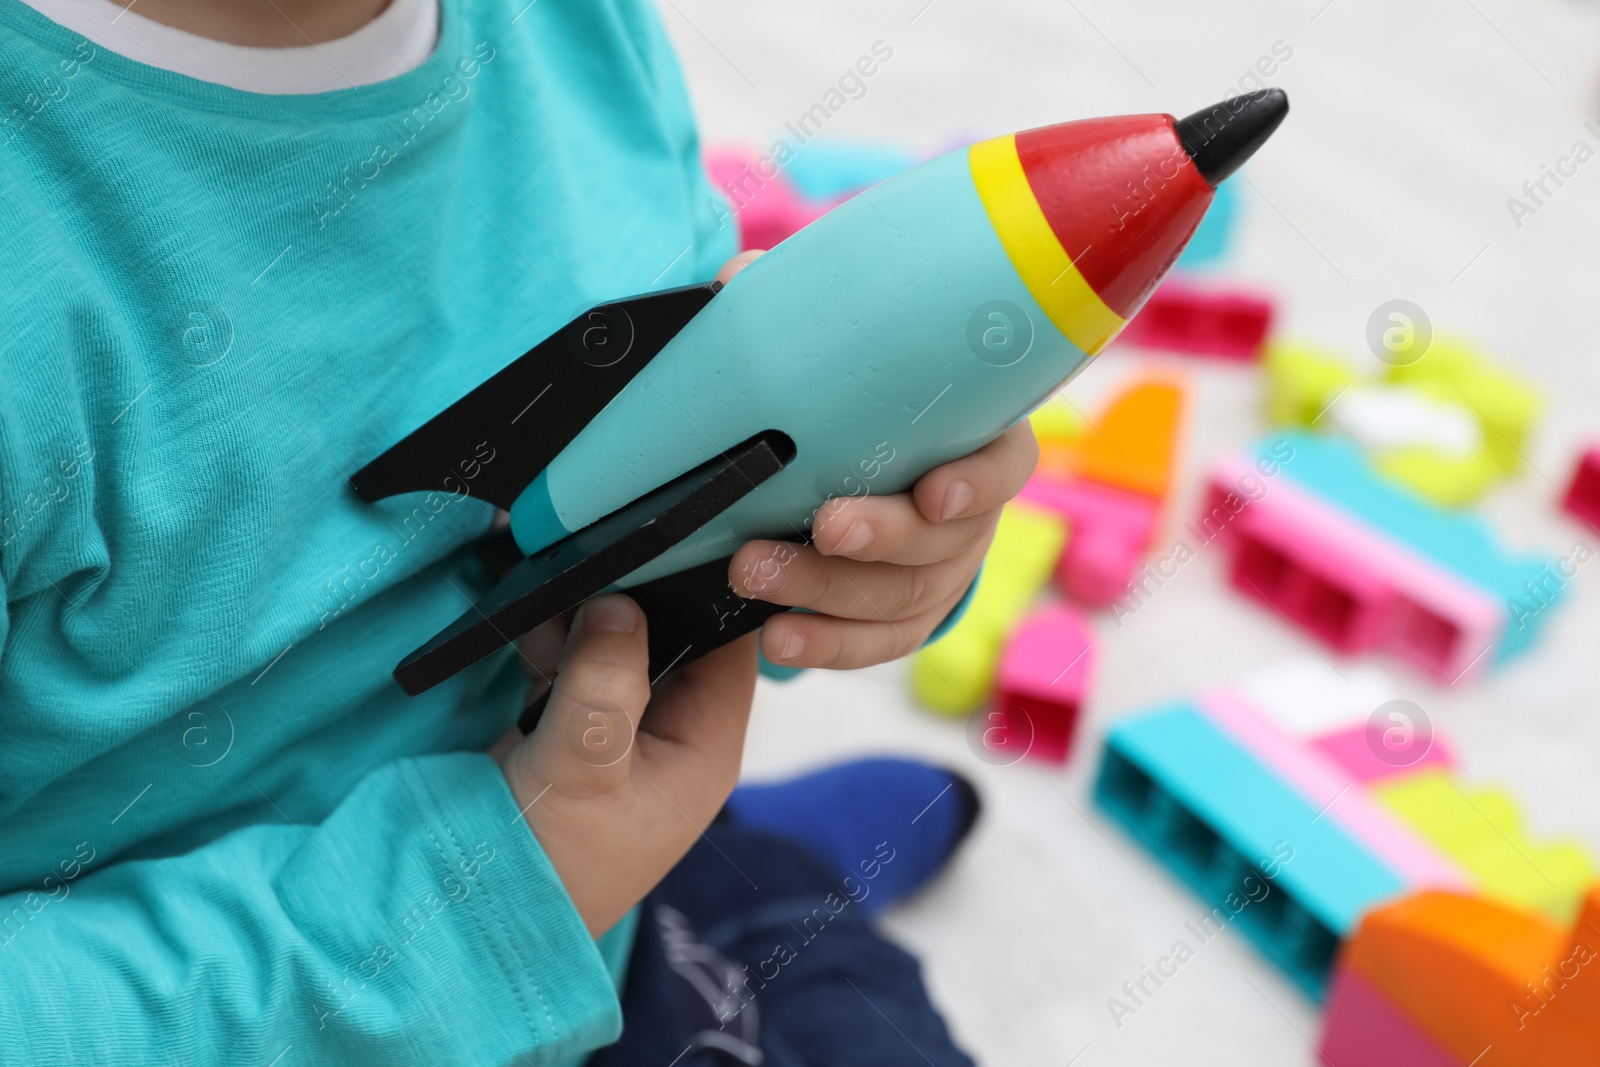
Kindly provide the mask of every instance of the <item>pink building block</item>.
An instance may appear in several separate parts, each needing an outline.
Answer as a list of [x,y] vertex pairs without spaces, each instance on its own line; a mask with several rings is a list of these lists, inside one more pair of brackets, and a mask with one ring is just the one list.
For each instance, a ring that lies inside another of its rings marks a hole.
[[1431,844],[1373,800],[1364,789],[1353,786],[1343,766],[1326,757],[1320,749],[1284,732],[1277,724],[1230,690],[1213,690],[1196,701],[1203,713],[1310,803],[1404,881],[1408,892],[1431,888],[1470,891],[1473,885],[1468,876]]
[[1088,692],[1094,669],[1095,651],[1092,634],[1076,611],[1060,604],[1040,609],[1023,620],[1007,641],[996,676],[995,716],[997,728],[1003,729],[1006,737],[1032,737],[1028,755],[1053,762],[1064,762],[1070,751],[1080,707]]
[[1600,527],[1600,444],[1586,448],[1580,459],[1562,503],[1565,510],[1590,526]]
[[775,246],[837,205],[841,200],[816,201],[803,197],[787,176],[780,171],[768,179],[758,169],[755,157],[733,152],[721,152],[707,156],[706,165],[713,183],[726,198],[738,222],[742,249],[768,249]]
[[1247,458],[1234,457],[1214,467],[1202,525],[1231,551],[1230,580],[1239,590],[1266,601],[1296,625],[1345,654],[1387,649],[1447,683],[1486,669],[1494,657],[1484,653],[1499,642],[1506,616],[1488,594],[1424,555],[1378,532],[1285,477],[1276,478],[1265,495],[1235,511],[1225,501],[1240,502],[1235,489],[1253,475]]
[[1414,763],[1398,767],[1380,760],[1372,751],[1365,723],[1325,734],[1314,739],[1309,743],[1359,783],[1371,783],[1403,773],[1411,773],[1427,768],[1445,771],[1453,770],[1457,764],[1454,750],[1442,735],[1435,733],[1427,752]]
[[1159,287],[1120,335],[1121,340],[1138,346],[1245,361],[1258,359],[1272,326],[1273,302],[1258,295],[1232,291],[1220,291],[1192,286],[1170,279]]
[[1062,592],[1090,606],[1106,606],[1124,594],[1133,576],[1139,559],[1153,538],[1158,518],[1158,503],[1150,498],[1084,480],[1038,474],[1027,483],[1020,497],[1064,516],[1070,524],[1068,539],[1054,577]]
[[1467,1067],[1423,1033],[1389,1001],[1351,968],[1338,965],[1330,990],[1320,1051],[1321,1062],[1333,1067]]

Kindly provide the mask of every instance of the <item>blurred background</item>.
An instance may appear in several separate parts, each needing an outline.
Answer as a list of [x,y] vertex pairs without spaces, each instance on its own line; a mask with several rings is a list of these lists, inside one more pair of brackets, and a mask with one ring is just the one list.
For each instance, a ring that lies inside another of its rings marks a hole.
[[[1584,446],[1600,436],[1600,356],[1595,345],[1600,159],[1561,165],[1576,172],[1534,199],[1525,189],[1582,141],[1599,151],[1600,6],[1569,0],[1297,0],[1120,4],[1105,0],[906,0],[870,5],[833,0],[797,6],[709,0],[660,0],[663,16],[683,60],[708,151],[759,156],[879,41],[893,51],[795,159],[817,150],[918,159],[979,138],[1075,118],[1142,112],[1188,113],[1258,84],[1288,90],[1293,112],[1273,139],[1231,183],[1233,219],[1214,256],[1191,271],[1202,290],[1263,296],[1271,305],[1270,344],[1306,344],[1349,360],[1349,375],[1381,381],[1387,369],[1368,345],[1369,320],[1388,301],[1409,300],[1440,333],[1459,336],[1527,383],[1543,402],[1510,471],[1468,502],[1508,553],[1570,555],[1577,541],[1600,548],[1600,535],[1560,507]],[[1210,908],[1094,802],[1093,785],[1108,728],[1127,715],[1297,659],[1351,674],[1358,665],[1377,666],[1454,746],[1459,781],[1500,787],[1516,798],[1532,835],[1600,850],[1600,722],[1595,712],[1600,613],[1591,563],[1580,565],[1527,652],[1451,684],[1384,652],[1348,657],[1229,584],[1227,551],[1202,550],[1130,617],[1085,607],[1096,659],[1068,760],[994,760],[961,719],[928,713],[914,700],[910,660],[847,675],[813,671],[787,683],[761,682],[746,763],[748,777],[774,777],[851,755],[889,751],[919,754],[960,768],[980,786],[986,814],[952,868],[931,890],[887,918],[891,934],[917,953],[958,1040],[985,1064],[1316,1063],[1323,1011],[1234,929],[1207,943],[1131,1015],[1107,1007]],[[1263,358],[1219,359],[1163,350],[1159,342],[1112,346],[1066,392],[1074,407],[1088,415],[1152,367],[1182,375],[1186,409],[1154,556],[1198,513],[1213,464],[1267,434],[1270,383]]]

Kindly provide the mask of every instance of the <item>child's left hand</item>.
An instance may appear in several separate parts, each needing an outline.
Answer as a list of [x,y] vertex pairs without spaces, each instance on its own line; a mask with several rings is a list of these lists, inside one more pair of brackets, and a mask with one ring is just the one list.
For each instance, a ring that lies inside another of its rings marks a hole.
[[[1040,453],[1029,424],[1024,421],[975,453],[930,471],[907,493],[879,497],[835,498],[820,510],[813,526],[813,547],[775,541],[751,541],[740,548],[731,561],[729,579],[739,594],[817,613],[788,612],[765,622],[759,645],[767,659],[782,666],[851,669],[885,662],[917,649],[961,599],[975,577],[989,545],[1003,504],[1018,493],[1033,471]],[[725,282],[760,253],[743,253],[724,266],[717,279]]]

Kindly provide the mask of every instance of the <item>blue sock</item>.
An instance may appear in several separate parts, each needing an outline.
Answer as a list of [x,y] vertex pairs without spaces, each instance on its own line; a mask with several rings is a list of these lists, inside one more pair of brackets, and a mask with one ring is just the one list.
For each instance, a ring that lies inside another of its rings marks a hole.
[[840,891],[871,915],[917,891],[939,872],[976,819],[980,806],[977,793],[968,781],[955,772],[908,758],[867,758],[837,765],[777,783],[740,784],[729,798],[723,813],[736,825],[763,830],[800,843],[822,858],[840,879]]

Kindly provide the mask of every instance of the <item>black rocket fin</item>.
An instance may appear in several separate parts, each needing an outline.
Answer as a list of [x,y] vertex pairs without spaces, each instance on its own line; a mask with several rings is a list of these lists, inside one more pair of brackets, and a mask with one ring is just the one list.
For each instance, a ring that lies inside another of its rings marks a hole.
[[[493,590],[442,632],[402,660],[393,673],[405,692],[413,696],[448,678],[544,622],[572,608],[674,547],[784,467],[796,453],[791,438],[769,429],[517,564]],[[659,625],[650,617],[649,628],[653,636]],[[670,631],[671,623],[664,618],[659,628]]]
[[[680,667],[760,627],[767,619],[791,609],[771,602],[740,597],[731,587],[727,576],[732,557],[724,557],[625,590],[639,605],[647,618],[650,681],[653,686],[671,669]],[[548,689],[524,708],[518,725],[524,734],[531,733],[537,725],[552,691]]]
[[358,495],[368,503],[407,491],[434,490],[470,494],[506,510],[527,485],[710,300],[722,285],[712,281],[628,298],[591,307],[362,468],[351,479]]

